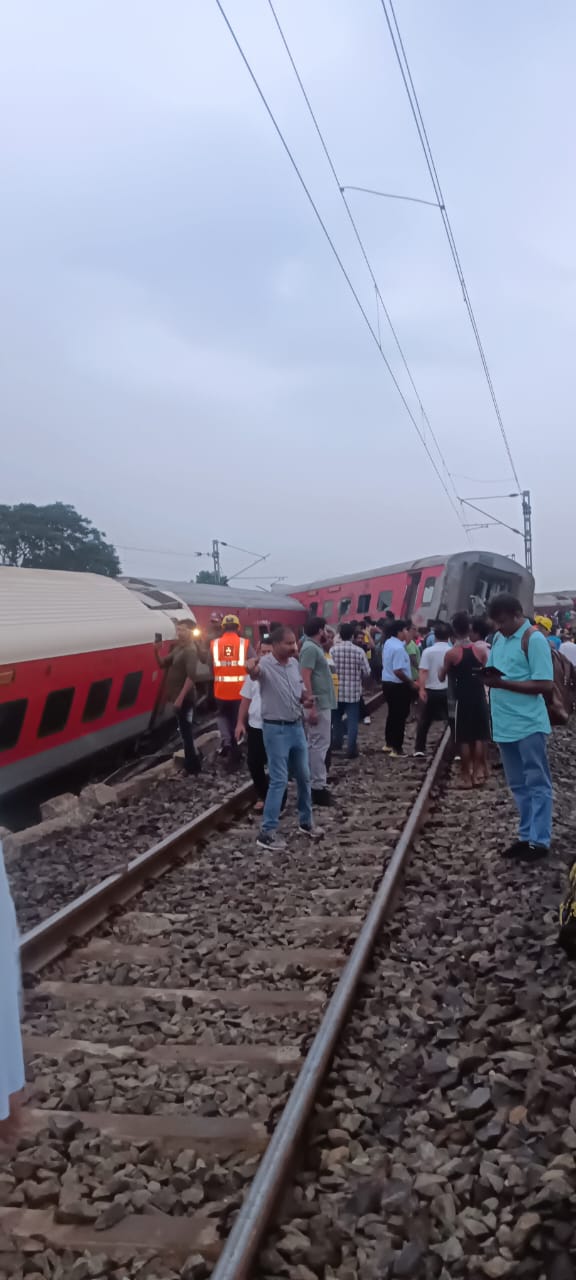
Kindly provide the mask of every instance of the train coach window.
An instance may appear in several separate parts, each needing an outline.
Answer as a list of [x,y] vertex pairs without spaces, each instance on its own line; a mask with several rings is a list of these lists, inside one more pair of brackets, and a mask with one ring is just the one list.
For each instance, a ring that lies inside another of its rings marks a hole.
[[339,602],[338,609],[338,619],[341,620],[350,610],[352,602],[352,598],[344,598]]
[[73,687],[54,691],[47,696],[38,732],[38,737],[48,736],[62,731],[67,723],[75,692]]
[[104,714],[112,684],[112,678],[102,680],[93,682],[90,687],[82,716],[82,721],[84,722],[97,720]]
[[389,609],[392,601],[393,594],[392,590],[384,590],[379,593],[377,605],[377,612],[380,614],[387,609]]
[[128,709],[134,705],[138,697],[143,676],[143,671],[129,673],[125,677],[122,686],[117,705],[117,710]]
[[334,603],[331,599],[330,601],[324,601],[322,609],[322,614],[324,619],[328,621],[332,620],[333,612],[333,607]]
[[436,583],[436,577],[430,577],[425,580],[421,604],[424,607],[430,604],[432,600]]
[[27,699],[20,699],[0,704],[0,751],[6,751],[15,747],[19,738],[28,704]]
[[357,611],[358,615],[366,615],[369,613],[371,600],[371,593],[367,593],[359,596],[358,601],[358,606]]

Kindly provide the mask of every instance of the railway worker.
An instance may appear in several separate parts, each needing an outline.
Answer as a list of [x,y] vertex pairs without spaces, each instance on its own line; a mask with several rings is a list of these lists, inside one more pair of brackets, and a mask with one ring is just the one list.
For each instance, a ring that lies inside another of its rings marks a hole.
[[249,641],[240,635],[240,622],[236,615],[228,614],[223,617],[221,625],[221,635],[211,641],[211,647],[214,683],[214,694],[217,710],[217,723],[222,742],[222,755],[228,762],[231,769],[238,767],[240,760],[240,749],[235,736],[235,732],[240,708],[241,692],[247,673],[246,663],[249,652]]
[[20,985],[19,956],[19,943],[15,912],[4,865],[2,846],[0,841],[0,1088],[0,1151],[3,1144],[13,1145],[18,1135],[21,1100],[25,1079],[19,1013]]
[[327,640],[323,618],[316,617],[308,620],[305,625],[303,642],[300,651],[300,669],[305,689],[312,703],[305,715],[306,736],[308,740],[311,781],[312,803],[320,806],[329,806],[334,802],[327,786],[327,767],[326,762],[331,742],[332,710],[337,706],[332,676],[325,652]]
[[195,683],[199,656],[193,633],[196,625],[191,618],[176,621],[176,643],[168,655],[162,656],[159,643],[155,646],[156,658],[159,666],[167,671],[162,693],[163,701],[173,707],[184,748],[184,771],[190,775],[198,775],[201,770],[201,758],[194,743],[193,728],[194,712],[196,700],[196,687]]
[[350,760],[358,757],[357,741],[363,683],[369,680],[371,673],[369,663],[363,648],[354,643],[354,631],[352,623],[342,623],[340,627],[340,643],[332,648],[332,657],[338,678],[338,702],[335,712],[333,730],[333,746],[335,750],[341,750],[343,743],[343,717],[347,718],[347,753]]
[[257,840],[258,845],[271,851],[280,851],[286,849],[286,842],[276,834],[284,794],[288,781],[289,766],[296,781],[299,818],[299,831],[311,839],[320,839],[324,832],[313,825],[308,749],[303,724],[303,707],[310,708],[314,705],[313,697],[306,692],[297,658],[297,646],[295,634],[290,627],[280,626],[274,629],[270,636],[272,652],[259,659],[247,659],[249,675],[260,683],[263,732],[269,771],[269,785],[264,807],[262,827]]
[[406,722],[409,714],[413,696],[414,686],[411,674],[410,658],[406,650],[405,643],[408,634],[406,621],[400,619],[390,624],[389,636],[384,645],[383,655],[382,686],[388,709],[385,731],[385,745],[383,750],[393,758],[402,755]]
[[447,624],[439,622],[436,626],[436,643],[424,650],[421,656],[420,665],[417,671],[419,704],[418,711],[418,720],[414,756],[425,757],[428,732],[433,721],[448,721],[448,679],[441,672],[446,656],[450,649],[449,637],[450,629]]
[[547,754],[547,738],[551,729],[544,695],[553,688],[553,665],[550,647],[544,636],[535,630],[523,645],[523,635],[531,628],[518,599],[506,593],[500,593],[490,602],[489,615],[496,625],[496,632],[483,677],[490,691],[493,737],[499,748],[507,781],[519,812],[519,838],[504,851],[506,857],[533,862],[547,854],[551,842],[553,793]]

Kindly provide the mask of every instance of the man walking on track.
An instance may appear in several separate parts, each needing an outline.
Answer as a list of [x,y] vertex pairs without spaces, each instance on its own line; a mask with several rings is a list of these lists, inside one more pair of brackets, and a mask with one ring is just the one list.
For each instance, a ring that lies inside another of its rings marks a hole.
[[368,680],[371,674],[369,662],[362,648],[353,643],[354,629],[352,624],[344,623],[340,627],[340,643],[334,645],[331,654],[339,682],[338,701],[334,719],[333,746],[335,750],[341,750],[343,743],[343,715],[347,720],[347,756],[352,759],[358,757],[357,739],[359,723],[363,680]]
[[240,751],[235,736],[235,732],[240,705],[241,692],[247,672],[246,663],[248,656],[249,644],[248,640],[240,636],[240,622],[236,615],[226,615],[222,620],[222,634],[211,642],[214,683],[214,694],[217,710],[217,723],[222,742],[222,754],[229,762],[230,768],[236,768],[240,760]]
[[529,621],[524,617],[521,604],[514,596],[503,593],[495,597],[489,608],[489,615],[497,627],[487,665],[481,675],[490,690],[493,737],[499,748],[507,781],[518,809],[520,822],[518,839],[504,852],[506,857],[534,862],[548,853],[551,840],[553,793],[547,754],[547,737],[551,730],[545,697],[553,688],[553,668],[551,651],[547,640],[540,632],[531,629]]
[[[431,722],[438,720],[448,721],[448,678],[441,679],[440,675],[446,656],[450,649],[449,638],[450,630],[447,624],[438,622],[435,627],[436,642],[425,649],[421,657],[418,673],[419,691],[418,723],[416,735],[415,756],[424,756],[426,751],[426,742]],[[414,673],[412,658],[407,645],[407,651],[411,662],[412,676]]]
[[383,750],[393,757],[402,756],[406,722],[412,701],[414,685],[412,680],[410,659],[404,644],[408,634],[405,620],[397,620],[390,624],[388,638],[384,644],[383,655],[382,686],[388,709],[385,731],[385,745]]
[[289,766],[296,781],[297,791],[300,833],[312,839],[319,839],[324,833],[313,825],[308,750],[302,717],[303,707],[313,706],[312,699],[306,692],[296,655],[297,647],[295,634],[289,627],[278,627],[270,635],[272,652],[258,660],[248,660],[248,674],[260,683],[264,743],[268,761],[269,785],[264,807],[262,828],[256,843],[272,852],[286,849],[286,842],[276,834],[284,795],[288,781]]
[[312,618],[305,625],[305,638],[300,651],[300,668],[306,692],[313,701],[305,717],[305,722],[309,748],[309,760],[311,776],[312,799],[314,804],[328,806],[333,802],[327,786],[327,776],[326,759],[331,740],[332,711],[336,704],[332,676],[324,650],[326,635],[324,621],[320,618]]
[[190,775],[198,775],[201,770],[201,758],[196,749],[193,733],[193,725],[196,696],[195,682],[198,662],[198,649],[193,637],[193,631],[195,624],[192,620],[184,619],[176,621],[177,642],[168,655],[162,657],[159,644],[155,645],[156,657],[159,666],[167,671],[162,692],[163,702],[172,705],[177,721],[184,749],[184,771]]

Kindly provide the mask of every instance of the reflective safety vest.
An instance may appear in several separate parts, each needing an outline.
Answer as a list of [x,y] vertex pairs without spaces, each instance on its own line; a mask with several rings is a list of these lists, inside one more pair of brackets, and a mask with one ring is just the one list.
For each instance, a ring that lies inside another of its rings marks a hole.
[[248,640],[234,632],[227,632],[211,642],[214,679],[214,695],[216,699],[231,701],[240,699],[240,692],[247,673],[245,665],[249,646]]

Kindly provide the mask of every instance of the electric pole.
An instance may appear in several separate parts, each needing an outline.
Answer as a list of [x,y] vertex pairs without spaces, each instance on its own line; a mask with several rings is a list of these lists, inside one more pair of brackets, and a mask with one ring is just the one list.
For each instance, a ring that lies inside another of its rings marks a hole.
[[212,554],[213,564],[214,580],[217,585],[221,583],[221,570],[220,559],[219,542],[217,539],[213,539],[212,546]]
[[530,495],[530,491],[527,490],[522,492],[523,531],[525,555],[525,565],[531,574],[533,571],[532,541],[531,506]]

